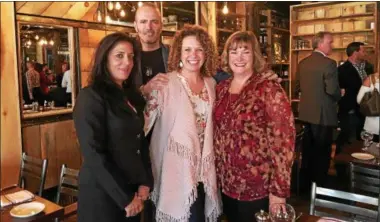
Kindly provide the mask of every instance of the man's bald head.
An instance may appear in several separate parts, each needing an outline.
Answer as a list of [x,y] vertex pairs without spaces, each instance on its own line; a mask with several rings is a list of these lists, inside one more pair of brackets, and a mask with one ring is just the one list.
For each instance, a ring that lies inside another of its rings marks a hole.
[[159,47],[160,40],[162,28],[162,18],[159,9],[155,4],[151,3],[144,3],[136,12],[134,26],[135,24],[135,29],[139,37],[141,43],[143,47],[143,50],[151,50],[158,49]]
[[136,21],[139,14],[141,14],[142,11],[146,10],[146,8],[150,8],[151,9],[156,10],[160,18],[161,16],[161,15],[159,7],[154,3],[148,2],[144,2],[142,6],[138,7],[137,11],[136,9],[135,17],[135,21]]

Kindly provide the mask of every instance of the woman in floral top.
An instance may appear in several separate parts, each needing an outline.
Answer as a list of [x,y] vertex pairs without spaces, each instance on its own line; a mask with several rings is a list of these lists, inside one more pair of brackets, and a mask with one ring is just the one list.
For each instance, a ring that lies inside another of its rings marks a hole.
[[293,161],[293,154],[295,139],[295,132],[294,121],[290,105],[286,95],[278,83],[264,79],[262,73],[265,68],[265,63],[261,55],[259,45],[256,38],[252,32],[236,32],[227,40],[222,57],[222,62],[228,72],[232,74],[233,78],[221,82],[216,89],[216,97],[214,113],[214,145],[216,158],[217,178],[222,191],[223,211],[226,215],[229,222],[249,222],[254,221],[254,215],[261,209],[268,211],[269,205],[276,203],[284,203],[286,198],[290,196],[290,184],[291,168]]

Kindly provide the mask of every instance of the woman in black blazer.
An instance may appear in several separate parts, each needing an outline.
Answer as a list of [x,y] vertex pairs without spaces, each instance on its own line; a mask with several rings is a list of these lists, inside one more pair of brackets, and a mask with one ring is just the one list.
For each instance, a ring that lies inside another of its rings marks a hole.
[[143,111],[145,103],[144,99],[133,84],[134,71],[133,67],[135,50],[133,39],[122,33],[114,33],[107,36],[100,42],[96,53],[89,86],[81,90],[77,99],[73,115],[75,125],[84,161],[80,171],[79,181],[78,222],[87,222],[140,221],[140,213],[143,207],[143,201],[147,199],[153,181],[147,141],[145,139],[143,129],[144,124]]

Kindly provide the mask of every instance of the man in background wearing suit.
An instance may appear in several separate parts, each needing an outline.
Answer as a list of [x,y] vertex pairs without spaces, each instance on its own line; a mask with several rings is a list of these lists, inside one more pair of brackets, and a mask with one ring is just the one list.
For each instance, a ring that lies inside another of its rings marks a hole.
[[311,181],[316,182],[319,187],[325,185],[330,162],[331,147],[333,140],[333,130],[337,123],[337,103],[341,97],[341,93],[339,87],[337,71],[337,65],[335,61],[327,57],[332,51],[332,44],[333,40],[330,32],[319,32],[314,37],[312,43],[314,51],[306,58],[299,63],[297,72],[297,76],[300,81],[300,85],[301,95],[299,107],[299,118],[305,125],[305,132],[303,140],[303,146],[302,165],[301,172],[303,187],[307,186],[308,192],[310,189]]
[[337,148],[336,153],[340,152],[344,144],[349,142],[352,132],[356,130],[356,139],[360,140],[360,134],[364,125],[365,117],[360,114],[359,107],[356,100],[357,95],[364,79],[369,75],[374,73],[373,65],[365,61],[366,54],[365,52],[364,43],[360,42],[352,42],[347,47],[346,51],[348,58],[346,62],[338,67],[338,76],[340,88],[345,91],[345,94],[339,102],[339,111],[338,116],[339,118],[341,131],[336,142]]

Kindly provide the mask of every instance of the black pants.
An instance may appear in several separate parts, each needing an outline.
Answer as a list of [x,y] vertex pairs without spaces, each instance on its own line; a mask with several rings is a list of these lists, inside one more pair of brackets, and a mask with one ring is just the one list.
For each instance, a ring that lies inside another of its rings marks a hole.
[[190,212],[191,214],[189,220],[189,222],[203,222],[207,221],[205,219],[205,193],[203,183],[200,183],[198,186],[197,191],[198,197],[190,208]]
[[311,182],[316,182],[320,186],[324,186],[326,182],[327,178],[328,171],[330,164],[331,155],[331,151],[333,132],[333,127],[306,123],[302,146],[302,165],[300,173],[301,173],[301,181],[302,185],[307,191],[311,191]]
[[339,119],[340,123],[339,125],[341,130],[336,141],[336,152],[334,153],[339,154],[342,150],[343,146],[347,143],[349,143],[351,138],[360,139],[360,134],[363,128],[365,118],[359,113],[341,113],[339,115]]
[[227,218],[228,222],[251,222],[256,221],[255,218],[255,214],[263,210],[268,213],[269,205],[269,197],[253,201],[240,201],[232,198],[222,193],[223,209],[223,211]]

